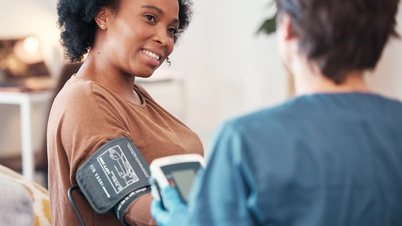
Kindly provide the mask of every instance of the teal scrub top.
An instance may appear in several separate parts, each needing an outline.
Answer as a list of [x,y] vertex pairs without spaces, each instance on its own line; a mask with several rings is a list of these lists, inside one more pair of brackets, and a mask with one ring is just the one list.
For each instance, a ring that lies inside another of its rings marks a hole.
[[260,225],[285,226],[402,226],[402,103],[373,94],[361,93],[346,93],[344,94],[323,94],[307,95],[295,98],[279,106],[229,120],[222,125],[216,134],[206,169],[200,172],[193,186],[189,202],[189,225],[194,226],[202,225],[237,226]]

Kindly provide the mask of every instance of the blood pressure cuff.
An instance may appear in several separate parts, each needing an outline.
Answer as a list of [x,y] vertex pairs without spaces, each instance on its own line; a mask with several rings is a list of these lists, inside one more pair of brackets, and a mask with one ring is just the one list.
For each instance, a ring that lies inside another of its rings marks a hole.
[[110,210],[114,213],[119,220],[124,223],[124,215],[129,205],[142,194],[149,193],[151,189],[148,180],[150,173],[148,164],[135,145],[127,138],[116,138],[104,144],[83,164],[77,169],[76,179],[79,187],[86,198],[94,210],[99,213],[104,213]]

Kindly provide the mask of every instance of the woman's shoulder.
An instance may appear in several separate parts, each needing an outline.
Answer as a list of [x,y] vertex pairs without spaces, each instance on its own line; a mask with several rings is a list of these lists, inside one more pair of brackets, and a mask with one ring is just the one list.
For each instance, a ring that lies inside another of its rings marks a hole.
[[297,114],[297,108],[299,108],[301,103],[299,98],[294,98],[286,101],[282,103],[270,106],[256,110],[234,118],[233,120],[242,123],[250,123],[268,121],[276,121],[279,119],[284,118],[288,118],[290,113],[291,114]]
[[77,105],[75,104],[82,105],[80,104],[86,105],[92,102],[96,102],[97,97],[100,97],[100,99],[110,99],[111,91],[103,87],[97,83],[89,79],[84,78],[75,76],[72,76],[66,83],[57,95],[55,101],[57,102],[61,102],[65,104],[67,103],[71,105]]
[[76,76],[72,76],[65,84],[63,88],[62,88],[60,92],[63,93],[69,93],[73,94],[74,93],[83,94],[89,90],[94,84],[95,83],[91,80],[84,78]]
[[59,91],[56,97],[56,99],[60,99],[61,96],[62,98],[63,99],[71,99],[73,100],[79,97],[90,95],[91,91],[92,81],[75,76],[72,76]]

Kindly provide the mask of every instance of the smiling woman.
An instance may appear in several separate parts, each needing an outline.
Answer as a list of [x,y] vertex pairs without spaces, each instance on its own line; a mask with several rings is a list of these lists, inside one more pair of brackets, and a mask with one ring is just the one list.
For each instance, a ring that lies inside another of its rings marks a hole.
[[[133,157],[134,150],[138,149],[142,165],[146,165],[156,158],[174,154],[193,153],[203,154],[203,146],[198,136],[190,129],[155,102],[145,89],[134,82],[136,77],[146,78],[151,76],[154,72],[171,54],[178,39],[188,26],[191,18],[191,1],[187,0],[60,0],[58,4],[59,25],[66,57],[73,62],[83,61],[80,70],[71,77],[54,101],[48,124],[49,190],[54,225],[117,225],[121,222],[130,225],[156,225],[149,213],[151,198],[148,181],[143,179],[141,175],[148,175],[146,167],[138,172],[135,162],[129,159],[137,159],[137,154]],[[120,156],[118,161],[112,159],[116,154]],[[99,158],[103,164],[96,168]],[[80,188],[83,193],[73,191]]]

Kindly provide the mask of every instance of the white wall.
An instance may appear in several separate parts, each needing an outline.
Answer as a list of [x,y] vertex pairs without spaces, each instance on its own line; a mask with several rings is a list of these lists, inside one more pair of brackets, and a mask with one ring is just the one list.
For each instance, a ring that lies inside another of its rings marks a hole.
[[[195,8],[194,20],[177,47],[171,57],[172,65],[169,69],[173,71],[179,71],[185,80],[187,96],[185,97],[187,109],[185,121],[190,127],[199,134],[208,150],[212,131],[226,118],[245,113],[259,108],[276,104],[286,99],[287,93],[287,84],[286,75],[277,53],[275,36],[255,35],[256,30],[266,15],[270,13],[266,6],[266,0],[194,0]],[[56,0],[0,0],[2,6],[0,10],[0,36],[13,33],[19,33],[28,31],[41,33],[43,26],[54,28]],[[376,90],[386,95],[402,99],[402,79],[400,75],[402,70],[402,41],[398,40],[391,43],[387,48],[376,70],[369,75],[369,84]],[[150,91],[160,103],[170,109],[177,109],[176,104],[181,104],[180,100],[163,94],[173,91],[174,86],[167,86],[150,87]],[[10,6],[4,7],[11,4],[19,4],[16,2],[35,3],[38,5],[26,5],[22,4],[17,8],[22,12],[14,16],[10,15]],[[14,135],[17,131],[17,122],[5,125],[0,122],[0,133],[8,135],[4,128],[11,129]],[[45,10],[49,16],[41,19],[41,15],[36,15],[37,10],[41,11]],[[398,29],[402,34],[402,14],[398,14],[399,25]],[[7,112],[0,107],[1,117],[9,117]],[[54,36],[52,30],[52,39],[47,48],[53,48]],[[5,150],[0,139],[0,152]],[[35,13],[34,17],[25,13]],[[38,25],[39,20],[45,25]],[[47,35],[40,35],[47,39]]]
[[[367,81],[372,89],[378,92],[390,97],[395,98],[402,100],[402,39],[396,39],[392,39],[388,44],[376,69],[372,72],[367,73]],[[402,3],[400,3],[399,11],[397,18],[398,25],[397,29],[402,38]]]

